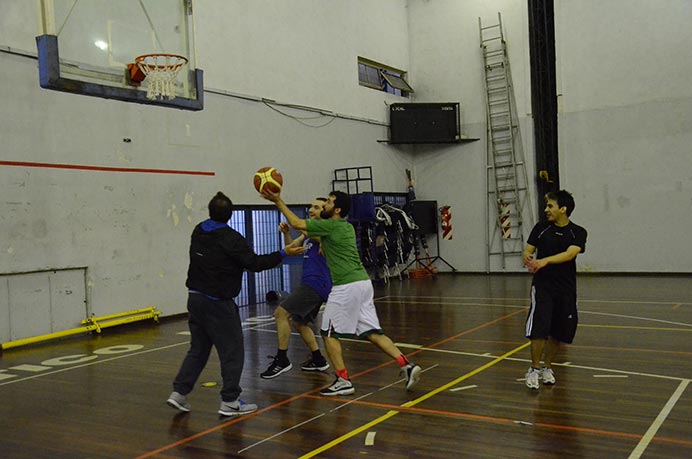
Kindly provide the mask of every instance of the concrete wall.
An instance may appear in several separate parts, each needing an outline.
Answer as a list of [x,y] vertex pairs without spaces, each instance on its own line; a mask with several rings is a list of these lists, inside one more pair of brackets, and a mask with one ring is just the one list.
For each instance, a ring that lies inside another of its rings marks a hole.
[[[100,315],[156,304],[166,315],[184,311],[184,285],[188,238],[193,225],[206,217],[205,205],[213,192],[224,189],[238,204],[263,204],[251,187],[252,174],[259,166],[274,165],[284,173],[286,200],[300,203],[329,188],[334,168],[372,165],[376,191],[405,192],[405,168],[414,169],[418,197],[453,207],[454,240],[442,242],[441,254],[460,271],[485,271],[485,106],[477,21],[492,25],[501,11],[507,37],[526,160],[534,177],[526,2],[522,0],[466,1],[441,0],[213,1],[195,2],[198,66],[206,71],[205,110],[195,113],[40,90],[35,59],[15,53],[17,49],[35,52],[34,36],[39,33],[36,2],[4,0],[0,10],[0,160],[89,166],[214,172],[211,176],[0,166],[3,197],[0,204],[0,274],[86,267],[89,310]],[[690,3],[685,0],[658,2],[620,0],[602,1],[556,2],[558,72],[560,93],[560,164],[562,185],[573,192],[578,203],[573,219],[590,229],[588,252],[579,258],[579,269],[600,272],[690,272],[691,247],[683,241],[691,218],[692,170],[690,163],[692,89],[685,83],[690,70]],[[387,104],[406,100],[357,85],[357,56],[365,57],[407,70],[415,92],[412,102],[460,101],[464,133],[481,141],[449,146],[396,147],[376,142],[387,137]],[[283,116],[261,103],[232,96],[244,95],[328,110],[354,120],[283,107]]]
[[[392,55],[391,65],[406,67],[408,58],[406,6],[404,1],[382,2],[386,30],[372,28],[377,18],[364,13],[380,14],[379,9],[342,2],[306,2],[302,15],[274,2],[252,2],[256,10],[240,12],[249,2],[198,2],[198,65],[205,70],[207,87],[215,89],[205,95],[205,109],[200,112],[181,111],[44,90],[38,86],[37,60],[16,53],[16,49],[35,52],[32,42],[38,26],[18,28],[12,20],[37,20],[34,1],[1,3],[0,9],[0,74],[0,161],[93,166],[107,170],[64,169],[0,165],[3,198],[0,202],[0,275],[86,267],[89,310],[98,316],[153,305],[167,315],[185,311],[185,281],[189,236],[195,224],[207,217],[207,201],[218,190],[223,190],[238,204],[266,204],[252,188],[252,177],[257,168],[267,165],[278,167],[285,177],[284,199],[298,204],[329,191],[334,168],[372,166],[376,191],[406,191],[405,169],[412,168],[411,156],[376,141],[387,137],[385,102],[403,99],[358,86],[357,55],[373,58]],[[242,94],[328,109],[370,122],[321,115],[308,111],[280,106],[282,114],[259,102],[218,93]],[[287,35],[286,22],[291,15],[306,22]],[[150,169],[188,172],[183,174],[117,171],[113,169]],[[305,81],[304,74],[318,75],[321,81]],[[233,30],[234,36],[221,40],[224,30]],[[189,175],[194,171],[210,172],[213,176]],[[335,21],[346,29],[336,36]],[[241,44],[238,38],[260,32]],[[85,306],[79,300],[74,306],[83,312]],[[338,6],[343,14],[334,15],[333,6]],[[264,62],[260,72],[253,62]]]
[[[493,256],[488,265],[486,239],[488,230],[486,204],[487,193],[486,176],[486,108],[483,59],[479,41],[479,17],[484,27],[499,24],[498,12],[501,12],[515,92],[518,120],[521,127],[524,153],[530,175],[533,169],[533,137],[532,132],[528,35],[528,12],[525,2],[516,0],[474,1],[438,0],[409,2],[409,26],[411,37],[412,84],[416,90],[415,101],[459,101],[461,106],[462,133],[469,137],[481,139],[475,142],[444,146],[434,145],[413,147],[417,192],[419,199],[436,199],[439,205],[452,206],[453,240],[440,242],[440,254],[459,271],[501,271],[501,258]],[[507,270],[522,270],[519,256],[508,260]]]
[[[687,81],[692,68],[692,27],[692,2],[681,0],[658,2],[617,0],[609,2],[556,0],[555,17],[559,114],[559,153],[561,186],[573,192],[577,206],[572,219],[590,230],[586,253],[578,258],[578,268],[583,271],[606,272],[691,272],[692,246],[686,243],[686,230],[692,223],[692,88]],[[484,25],[496,23],[496,12],[500,10],[505,27],[519,117],[532,186],[535,185],[526,2],[510,0],[482,1],[409,1],[409,20],[412,78],[418,101],[456,100],[462,103],[465,134],[483,139],[475,143],[441,147],[415,147],[413,151],[419,197],[453,206],[454,241],[442,241],[442,255],[462,271],[484,270],[485,194],[485,108],[477,20],[480,16]]]
[[650,2],[643,0],[608,2],[588,0],[578,2],[564,1],[556,2],[556,25],[558,65],[560,167],[563,187],[573,191],[577,202],[574,219],[590,229],[588,255],[583,258],[582,269],[600,272],[691,272],[692,246],[687,241],[688,229],[692,223],[692,89],[688,78],[692,70],[692,29],[689,25],[692,15],[692,2],[681,0]]

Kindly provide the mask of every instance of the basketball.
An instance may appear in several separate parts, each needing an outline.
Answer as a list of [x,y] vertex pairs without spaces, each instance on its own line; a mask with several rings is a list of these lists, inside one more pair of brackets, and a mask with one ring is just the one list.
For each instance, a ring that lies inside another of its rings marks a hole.
[[254,188],[261,194],[265,189],[277,193],[281,191],[283,181],[282,176],[274,167],[263,167],[256,172],[254,176]]

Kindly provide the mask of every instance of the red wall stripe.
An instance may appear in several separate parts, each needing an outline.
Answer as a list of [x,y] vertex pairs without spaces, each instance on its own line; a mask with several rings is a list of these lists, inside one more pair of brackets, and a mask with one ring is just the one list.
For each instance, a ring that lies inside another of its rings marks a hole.
[[211,176],[215,176],[215,172],[203,171],[175,170],[140,168],[107,167],[103,166],[75,165],[31,162],[9,161],[0,160],[0,165],[11,166],[64,169],[97,171],[118,172],[143,173],[162,174],[194,175]]

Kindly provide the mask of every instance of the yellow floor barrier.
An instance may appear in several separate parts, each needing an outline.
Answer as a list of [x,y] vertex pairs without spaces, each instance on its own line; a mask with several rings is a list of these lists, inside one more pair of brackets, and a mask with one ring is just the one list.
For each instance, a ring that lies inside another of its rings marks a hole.
[[102,329],[133,322],[152,319],[158,323],[158,318],[161,312],[157,310],[155,306],[98,317],[91,317],[81,321],[82,326],[76,328],[7,342],[0,344],[0,352],[12,348],[65,337],[77,334],[95,331],[99,334]]

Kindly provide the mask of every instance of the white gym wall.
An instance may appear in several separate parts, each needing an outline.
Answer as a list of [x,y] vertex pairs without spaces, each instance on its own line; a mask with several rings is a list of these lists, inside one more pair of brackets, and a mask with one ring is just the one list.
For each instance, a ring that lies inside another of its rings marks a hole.
[[[39,32],[36,2],[2,0],[0,12],[0,160],[136,168],[213,171],[214,177],[103,172],[0,166],[3,198],[0,202],[0,275],[86,267],[90,312],[102,315],[156,304],[166,315],[184,312],[188,239],[194,224],[207,217],[206,204],[213,193],[222,189],[238,204],[264,204],[251,187],[252,174],[259,166],[274,165],[284,173],[286,201],[305,202],[329,189],[334,168],[372,165],[376,191],[405,192],[405,168],[414,169],[418,198],[453,206],[454,240],[442,243],[441,254],[461,272],[485,271],[485,106],[477,20],[492,25],[501,11],[506,32],[527,162],[533,164],[527,6],[525,0],[306,0],[276,1],[206,0],[194,2],[197,37],[197,66],[205,71],[205,109],[197,113],[49,91],[39,88],[36,60],[21,54],[35,52],[35,37]],[[560,168],[562,185],[574,193],[577,205],[573,218],[590,231],[587,253],[579,257],[579,269],[597,272],[691,272],[692,249],[683,236],[692,223],[692,166],[689,159],[692,142],[692,89],[686,80],[691,70],[692,3],[682,0],[559,1],[555,2],[560,115]],[[460,101],[464,134],[482,140],[458,145],[395,147],[377,141],[387,138],[388,104],[409,101],[358,85],[358,55],[409,71],[415,102]],[[333,118],[306,111],[281,108],[312,127],[239,95],[317,108],[355,119]]]

